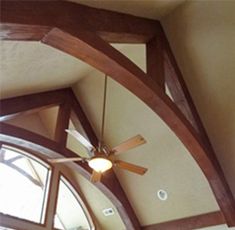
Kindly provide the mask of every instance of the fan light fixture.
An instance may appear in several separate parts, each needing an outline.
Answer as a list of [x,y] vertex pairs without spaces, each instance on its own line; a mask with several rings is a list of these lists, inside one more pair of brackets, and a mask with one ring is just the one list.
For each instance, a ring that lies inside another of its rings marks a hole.
[[102,173],[108,170],[112,167],[112,162],[109,160],[103,157],[96,157],[92,159],[88,162],[88,165],[97,172],[101,172]]
[[76,130],[65,130],[80,142],[87,150],[89,154],[88,158],[81,157],[63,158],[51,159],[47,159],[52,163],[60,163],[72,161],[76,161],[87,162],[90,168],[93,168],[90,181],[94,183],[101,181],[102,173],[110,169],[114,166],[140,175],[144,175],[148,169],[143,167],[133,164],[120,160],[115,160],[114,156],[121,153],[125,152],[136,147],[146,143],[146,141],[141,135],[137,135],[131,138],[111,149],[111,150],[105,146],[104,141],[105,116],[107,84],[108,79],[106,74],[105,76],[104,89],[103,106],[101,127],[100,138],[98,142],[96,148],[85,138]]

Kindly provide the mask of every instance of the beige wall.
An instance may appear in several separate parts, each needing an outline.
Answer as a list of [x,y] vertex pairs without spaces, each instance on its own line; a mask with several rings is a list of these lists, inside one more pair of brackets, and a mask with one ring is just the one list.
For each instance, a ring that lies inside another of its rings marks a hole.
[[50,136],[47,129],[45,127],[41,119],[38,114],[33,114],[29,115],[23,116],[18,116],[15,118],[6,122],[12,125],[23,128],[30,131],[40,134],[46,137],[50,137]]
[[234,139],[235,135],[235,63],[235,1],[201,1],[188,1],[162,20],[163,25],[181,70],[206,128],[217,155],[233,193],[235,196],[235,185],[234,181],[235,171],[235,143]]

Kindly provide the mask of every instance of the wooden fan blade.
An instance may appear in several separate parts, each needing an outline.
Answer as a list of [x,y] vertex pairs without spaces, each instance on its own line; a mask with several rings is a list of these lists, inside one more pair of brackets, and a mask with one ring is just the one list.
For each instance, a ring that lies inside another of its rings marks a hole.
[[90,151],[94,150],[95,148],[90,142],[77,131],[76,130],[72,130],[66,129],[65,131],[71,135],[81,143],[84,147]]
[[78,157],[75,157],[71,158],[62,158],[52,159],[48,159],[49,162],[54,163],[61,163],[75,161],[80,161],[84,160],[84,158]]
[[118,167],[132,172],[135,173],[142,175],[146,173],[147,169],[148,168],[146,168],[136,165],[123,161],[119,160],[116,160],[114,163],[114,165]]
[[101,179],[102,173],[100,172],[96,172],[94,169],[91,176],[91,180],[90,178],[91,182],[95,183],[100,181]]
[[146,141],[141,135],[137,135],[120,144],[112,149],[111,152],[113,152],[117,154],[120,153],[124,152],[136,147],[145,143],[146,143]]

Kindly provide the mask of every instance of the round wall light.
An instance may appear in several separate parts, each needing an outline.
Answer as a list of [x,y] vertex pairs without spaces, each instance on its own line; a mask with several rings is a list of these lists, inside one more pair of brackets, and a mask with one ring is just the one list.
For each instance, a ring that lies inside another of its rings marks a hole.
[[168,196],[167,192],[166,191],[161,189],[162,190],[158,190],[157,195],[160,200],[163,201],[167,200]]

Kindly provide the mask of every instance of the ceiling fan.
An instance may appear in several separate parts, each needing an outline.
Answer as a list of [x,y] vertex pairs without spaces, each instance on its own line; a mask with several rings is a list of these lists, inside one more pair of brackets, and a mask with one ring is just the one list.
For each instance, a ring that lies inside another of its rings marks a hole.
[[101,180],[102,173],[108,170],[114,166],[123,169],[130,171],[137,174],[142,175],[146,173],[147,169],[143,167],[119,160],[115,160],[115,155],[125,152],[142,144],[146,143],[146,141],[141,135],[137,135],[129,139],[115,147],[110,150],[104,143],[103,139],[104,133],[105,111],[106,104],[107,82],[107,74],[105,77],[104,90],[103,111],[102,116],[101,135],[98,146],[94,147],[91,143],[76,130],[64,130],[67,132],[79,141],[86,149],[91,157],[87,158],[81,157],[66,158],[48,159],[49,162],[54,163],[61,163],[65,162],[78,161],[87,162],[89,166],[93,169],[91,180],[93,182],[97,182]]

